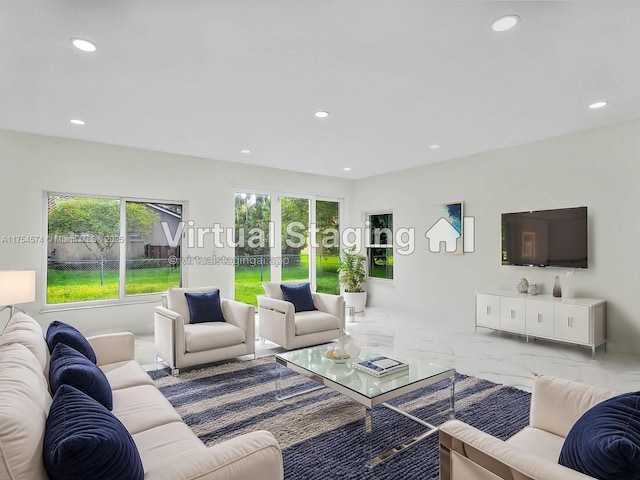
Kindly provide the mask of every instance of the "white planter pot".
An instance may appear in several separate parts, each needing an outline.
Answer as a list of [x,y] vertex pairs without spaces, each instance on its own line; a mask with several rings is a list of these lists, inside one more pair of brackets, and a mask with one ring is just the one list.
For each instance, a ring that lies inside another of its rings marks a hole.
[[363,312],[365,307],[366,302],[366,298],[367,292],[360,292],[354,293],[348,292],[344,292],[343,295],[345,302],[345,306],[350,307],[354,307],[356,313]]

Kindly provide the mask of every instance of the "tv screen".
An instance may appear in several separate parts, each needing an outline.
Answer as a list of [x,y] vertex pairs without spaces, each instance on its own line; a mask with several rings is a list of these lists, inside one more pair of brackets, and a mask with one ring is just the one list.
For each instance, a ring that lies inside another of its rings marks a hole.
[[502,213],[502,264],[547,267],[588,268],[588,260],[587,207],[577,207],[559,209],[509,213]]

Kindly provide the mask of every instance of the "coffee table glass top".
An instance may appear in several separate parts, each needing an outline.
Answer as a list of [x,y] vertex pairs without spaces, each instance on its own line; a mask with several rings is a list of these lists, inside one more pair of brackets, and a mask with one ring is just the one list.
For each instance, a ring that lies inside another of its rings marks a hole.
[[338,363],[324,356],[330,344],[326,344],[278,354],[275,356],[279,361],[291,368],[295,366],[303,369],[326,380],[330,381],[368,399],[373,399],[398,390],[402,390],[417,383],[421,383],[432,378],[434,382],[455,375],[455,370],[449,367],[445,367],[431,363],[425,360],[409,360],[401,357],[389,355],[395,359],[409,364],[409,370],[392,374],[379,378],[353,368],[352,364],[381,353],[373,350],[363,351],[358,357],[350,358],[344,363]]

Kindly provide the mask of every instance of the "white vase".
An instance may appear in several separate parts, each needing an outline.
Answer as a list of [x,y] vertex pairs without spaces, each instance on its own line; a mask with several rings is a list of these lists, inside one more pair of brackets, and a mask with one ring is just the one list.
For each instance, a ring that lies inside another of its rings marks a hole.
[[562,293],[564,298],[571,299],[575,298],[575,277],[574,279],[575,272],[571,270],[567,272],[566,277],[564,288]]

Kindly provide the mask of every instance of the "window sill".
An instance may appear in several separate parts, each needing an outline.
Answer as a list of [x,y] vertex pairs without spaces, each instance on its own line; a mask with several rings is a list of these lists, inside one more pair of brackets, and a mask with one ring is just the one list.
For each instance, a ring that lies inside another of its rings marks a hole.
[[124,299],[101,300],[81,302],[75,302],[45,305],[40,309],[40,313],[46,313],[67,311],[88,309],[123,306],[144,304],[159,303],[164,292],[154,294],[146,294]]

